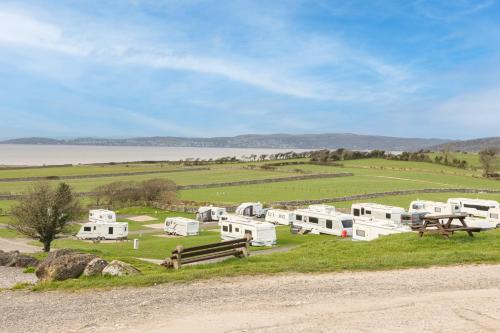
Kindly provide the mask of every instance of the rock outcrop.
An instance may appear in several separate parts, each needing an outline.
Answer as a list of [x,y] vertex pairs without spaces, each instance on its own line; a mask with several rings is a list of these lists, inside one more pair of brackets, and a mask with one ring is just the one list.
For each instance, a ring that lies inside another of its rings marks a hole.
[[82,274],[86,267],[93,259],[97,258],[95,255],[78,253],[73,250],[66,249],[62,249],[49,254],[47,258],[41,263],[36,271],[36,276],[42,281],[59,281],[71,278],[77,278]]

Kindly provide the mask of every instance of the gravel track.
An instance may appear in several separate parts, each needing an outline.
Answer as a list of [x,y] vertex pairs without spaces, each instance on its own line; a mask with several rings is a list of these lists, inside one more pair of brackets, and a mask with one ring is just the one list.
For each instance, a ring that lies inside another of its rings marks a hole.
[[314,274],[294,274],[271,276],[243,277],[218,279],[185,284],[167,284],[144,288],[128,288],[103,291],[87,291],[71,293],[55,292],[0,291],[0,332],[108,332],[112,331],[133,332],[387,332],[500,332],[500,265],[478,265],[374,272],[357,272]]

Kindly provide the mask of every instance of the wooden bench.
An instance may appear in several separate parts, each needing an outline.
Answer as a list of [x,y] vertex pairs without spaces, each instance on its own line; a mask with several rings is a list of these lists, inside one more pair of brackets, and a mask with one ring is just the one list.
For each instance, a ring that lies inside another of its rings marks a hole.
[[180,245],[179,245],[172,251],[172,255],[161,264],[167,268],[180,269],[184,264],[188,264],[226,257],[234,256],[239,258],[248,257],[250,253],[249,250],[250,244],[252,239],[250,235],[246,235],[248,237],[234,240],[221,242],[186,248]]
[[[457,214],[455,215],[428,215],[423,218],[423,223],[420,225],[415,225],[411,227],[413,231],[417,231],[421,238],[424,233],[429,233],[440,234],[446,239],[453,235],[455,231],[466,231],[471,238],[474,232],[480,232],[481,228],[467,226],[465,219],[468,216],[465,214]],[[453,220],[458,220],[462,225],[452,225]]]

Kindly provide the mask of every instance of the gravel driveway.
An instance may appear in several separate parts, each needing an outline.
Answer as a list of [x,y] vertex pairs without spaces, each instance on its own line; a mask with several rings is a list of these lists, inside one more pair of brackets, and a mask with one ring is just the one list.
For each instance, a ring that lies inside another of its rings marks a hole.
[[308,274],[228,278],[185,284],[168,284],[145,288],[130,288],[105,291],[88,291],[72,293],[54,292],[37,293],[24,291],[5,291],[0,293],[1,332],[107,332],[111,331],[136,332],[397,332],[500,332],[500,265],[479,265],[375,272]]

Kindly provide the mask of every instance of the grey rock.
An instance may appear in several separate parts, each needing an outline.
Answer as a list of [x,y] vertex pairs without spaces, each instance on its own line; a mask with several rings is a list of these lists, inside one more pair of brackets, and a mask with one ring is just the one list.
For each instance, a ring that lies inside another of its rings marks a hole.
[[103,270],[108,264],[108,262],[100,258],[95,258],[89,262],[85,268],[83,272],[83,276],[97,276],[101,275]]
[[41,263],[36,271],[36,276],[42,281],[59,281],[74,278],[78,278],[83,272],[89,262],[96,258],[96,255],[79,253],[72,251],[60,251],[59,254],[50,255]]
[[136,275],[141,273],[138,269],[129,264],[116,260],[114,260],[104,268],[101,275],[117,276]]

